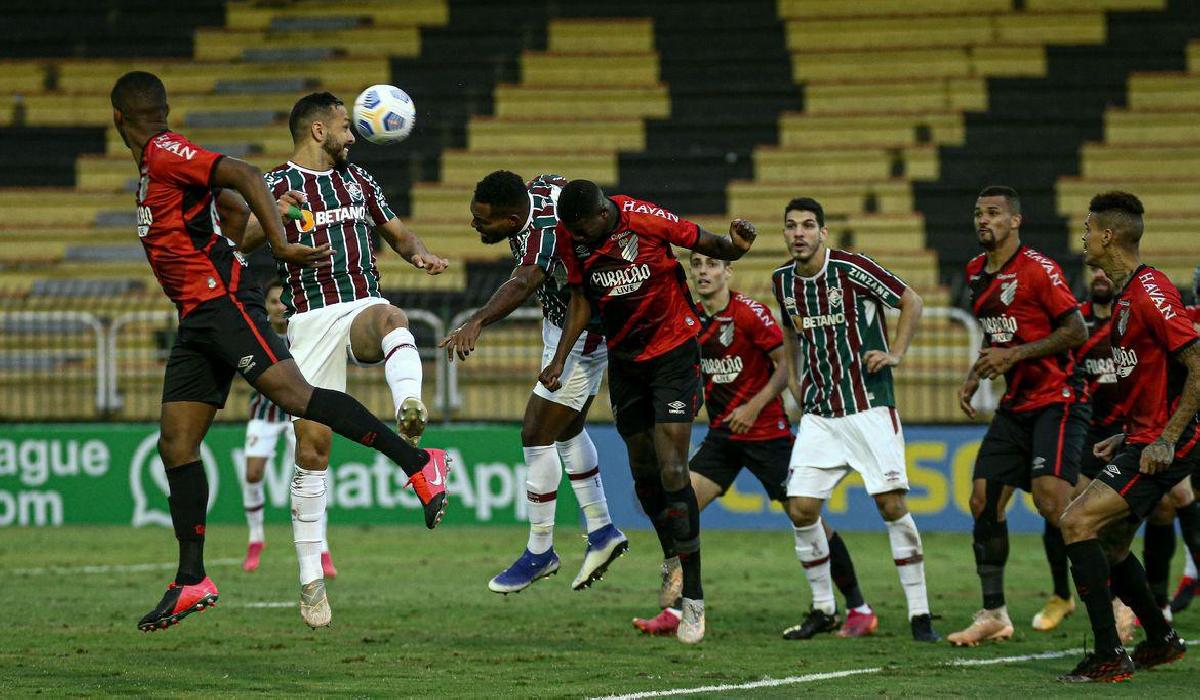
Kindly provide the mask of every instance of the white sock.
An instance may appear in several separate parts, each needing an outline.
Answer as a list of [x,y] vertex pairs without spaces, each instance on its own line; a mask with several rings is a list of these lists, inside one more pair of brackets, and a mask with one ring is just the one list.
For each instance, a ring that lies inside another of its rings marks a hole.
[[243,501],[249,532],[249,542],[264,542],[263,524],[264,520],[264,507],[265,501],[263,484],[261,481],[256,483],[243,483]]
[[421,362],[414,338],[408,328],[401,327],[393,330],[382,339],[381,347],[385,358],[385,377],[391,391],[396,411],[405,399],[411,397],[421,398],[423,371]]
[[921,537],[910,513],[896,520],[886,522],[893,557],[907,599],[909,618],[929,613],[923,558],[923,551]]
[[554,445],[523,447],[525,463],[527,468],[526,483],[530,532],[527,547],[532,554],[543,554],[552,547],[557,491],[562,471]]
[[794,527],[796,554],[802,565],[811,588],[814,608],[831,615],[835,613],[836,607],[830,569],[830,551],[827,538],[820,517],[814,524],[803,527]]
[[323,577],[323,572],[320,559],[321,551],[321,521],[326,505],[326,491],[325,471],[310,471],[296,466],[291,486],[292,516],[294,539],[299,565],[301,586]]
[[555,443],[559,455],[567,472],[579,506],[585,517],[587,531],[592,532],[611,523],[610,517],[598,465],[598,455],[595,446],[585,429],[576,436],[565,441]]
[[1197,566],[1195,561],[1186,548],[1185,547],[1184,554],[1185,563],[1184,572],[1184,576],[1194,579],[1200,578],[1197,574]]

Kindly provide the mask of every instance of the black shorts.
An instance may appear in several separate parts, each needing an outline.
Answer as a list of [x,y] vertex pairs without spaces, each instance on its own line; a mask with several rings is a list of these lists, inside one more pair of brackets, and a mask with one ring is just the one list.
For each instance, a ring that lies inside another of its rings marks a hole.
[[974,478],[997,482],[1030,491],[1033,477],[1056,476],[1074,485],[1079,474],[1080,456],[1090,420],[1090,405],[1074,403],[1070,404],[1055,404],[1036,410],[1018,413],[1002,410],[997,411],[981,444],[975,464]]
[[691,339],[678,347],[650,360],[634,361],[609,358],[609,394],[619,435],[628,436],[651,430],[656,423],[692,423],[704,402],[700,366],[700,349],[697,340]]
[[287,347],[272,329],[264,307],[262,293],[253,288],[204,302],[180,321],[177,336],[166,366],[162,402],[195,401],[224,407],[234,374],[239,373],[251,384],[269,367],[291,357]]
[[692,471],[707,478],[720,486],[722,496],[744,466],[761,482],[771,500],[783,502],[787,499],[786,487],[794,438],[790,436],[766,440],[734,440],[728,431],[710,429],[695,455],[690,460],[689,467]]
[[1094,425],[1090,428],[1083,445],[1081,457],[1080,474],[1089,479],[1095,479],[1098,473],[1108,464],[1094,455],[1093,450],[1094,445],[1113,436],[1122,432],[1122,428],[1118,422],[1107,425]]
[[1133,445],[1125,444],[1109,463],[1104,466],[1095,478],[1109,486],[1124,498],[1131,511],[1131,517],[1145,519],[1173,487],[1200,467],[1200,450],[1193,447],[1186,455],[1176,458],[1166,470],[1153,474],[1140,473],[1140,458],[1145,445]]

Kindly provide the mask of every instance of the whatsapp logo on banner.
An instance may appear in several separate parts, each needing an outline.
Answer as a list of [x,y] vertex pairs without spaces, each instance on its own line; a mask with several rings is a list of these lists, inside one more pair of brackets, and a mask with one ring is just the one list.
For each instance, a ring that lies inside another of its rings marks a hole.
[[[136,527],[149,525],[172,526],[168,503],[169,487],[165,471],[156,447],[161,432],[155,431],[141,441],[134,453],[130,466],[130,487],[134,506],[131,524]],[[207,510],[211,511],[219,492],[219,479],[216,456],[206,444],[201,443],[200,452],[208,482],[209,492]]]

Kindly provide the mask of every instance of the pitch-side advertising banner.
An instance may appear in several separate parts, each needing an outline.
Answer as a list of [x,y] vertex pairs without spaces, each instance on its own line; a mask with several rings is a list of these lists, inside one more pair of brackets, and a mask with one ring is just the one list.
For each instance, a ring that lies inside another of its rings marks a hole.
[[[148,424],[0,424],[0,527],[97,523],[169,526],[167,483],[156,449],[157,425]],[[423,445],[447,448],[454,462],[447,486],[452,498],[445,525],[525,522],[525,471],[517,425],[458,425],[430,427]],[[984,431],[982,426],[906,427],[910,508],[924,531],[971,530],[968,503],[974,459]],[[419,505],[401,470],[368,448],[335,437],[329,490],[331,522],[351,524],[421,523]],[[213,523],[243,522],[241,479],[245,463],[242,425],[215,425],[203,444],[202,455],[210,482],[209,520]],[[744,471],[725,496],[703,512],[703,527],[759,529],[788,527],[780,505],[768,501],[756,479]],[[621,527],[648,527],[634,494],[623,444],[612,425],[591,426],[613,519]],[[826,507],[834,526],[848,530],[883,530],[883,525],[859,478],[853,474],[838,487]],[[264,475],[267,522],[288,522],[291,464],[282,440]],[[1029,496],[1024,493],[1013,501],[1008,518],[1012,531],[1041,531],[1041,524]],[[565,475],[559,490],[557,521],[572,526],[580,515]],[[705,429],[698,426],[693,435],[694,446],[702,440]]]

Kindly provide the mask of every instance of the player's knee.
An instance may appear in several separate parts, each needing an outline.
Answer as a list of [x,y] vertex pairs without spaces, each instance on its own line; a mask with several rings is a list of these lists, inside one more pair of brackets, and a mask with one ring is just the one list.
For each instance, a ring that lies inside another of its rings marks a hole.
[[978,490],[972,492],[969,500],[969,504],[972,515],[975,520],[979,520],[983,519],[985,508],[987,501],[985,495]]
[[1055,494],[1044,494],[1034,493],[1034,500],[1035,506],[1039,513],[1045,520],[1055,526],[1060,520],[1064,506],[1061,499]]
[[158,451],[163,464],[169,468],[199,460],[199,444],[185,437],[172,432],[163,432],[160,436],[158,443]]
[[380,320],[380,326],[377,330],[380,338],[385,336],[392,331],[398,328],[407,328],[409,324],[407,314],[399,308],[394,306],[388,306],[387,311],[382,316]]
[[908,512],[905,498],[902,492],[898,493],[894,492],[890,493],[881,494],[875,497],[875,502],[878,510],[884,520],[889,522],[897,520],[905,516]]
[[1058,525],[1063,535],[1064,541],[1069,544],[1094,538],[1096,533],[1093,524],[1082,509],[1074,508],[1068,508],[1059,519]]
[[331,452],[331,440],[313,439],[297,443],[295,457],[297,465],[306,469],[323,469],[328,466]]
[[685,488],[690,484],[689,473],[686,464],[678,463],[663,464],[660,474],[663,487],[669,491],[677,491]]
[[527,425],[522,425],[521,434],[522,445],[525,447],[534,447],[554,444],[555,440],[554,436],[545,434],[546,432],[542,425]]
[[807,527],[816,523],[820,516],[820,511],[819,507],[814,507],[800,499],[794,498],[789,498],[786,506],[786,510],[789,517],[796,527]]
[[1175,509],[1174,504],[1170,502],[1171,498],[1165,498],[1157,504],[1147,519],[1148,524],[1161,526],[1173,524],[1175,516]]
[[264,465],[256,460],[253,462],[247,462],[245,476],[246,482],[253,484],[262,481],[264,474]]

